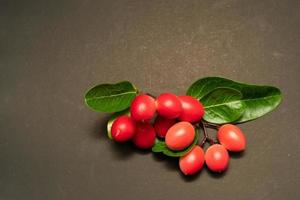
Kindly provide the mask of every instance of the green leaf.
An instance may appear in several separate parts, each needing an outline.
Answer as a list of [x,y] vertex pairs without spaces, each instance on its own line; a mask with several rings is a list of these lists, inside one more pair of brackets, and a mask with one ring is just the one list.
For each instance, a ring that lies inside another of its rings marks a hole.
[[103,112],[116,112],[121,111],[129,107],[132,101],[137,94],[138,92],[135,86],[131,83],[127,81],[123,81],[115,84],[104,84],[98,85],[92,88],[86,93],[85,97],[85,101],[88,106],[96,111]]
[[195,129],[195,137],[193,142],[190,146],[185,149],[181,151],[174,151],[168,148],[163,140],[161,140],[156,138],[156,141],[153,147],[152,148],[152,152],[156,153],[160,153],[161,152],[166,155],[172,157],[180,157],[185,155],[192,150],[192,149],[198,142],[199,134],[197,129]]
[[278,88],[270,86],[265,86],[251,85],[243,83],[236,82],[231,80],[219,77],[208,77],[199,80],[192,84],[190,88],[188,89],[187,94],[196,98],[201,101],[207,94],[218,88],[225,87],[235,89],[241,92],[243,97],[241,101],[245,104],[245,110],[243,115],[235,123],[247,122],[245,121],[253,120],[264,115],[273,110],[279,105],[282,100],[282,96],[281,92]]
[[209,122],[219,124],[231,122],[238,120],[243,114],[245,110],[245,106],[243,101],[240,100],[243,98],[242,93],[237,90],[229,88],[218,88],[205,95],[201,100],[202,104],[204,105],[205,111],[204,120],[208,121]]
[[107,135],[109,139],[113,139],[111,133],[111,129],[112,125],[116,118],[122,115],[126,115],[129,116],[130,114],[130,113],[129,109],[128,109],[115,113],[113,113],[107,124]]

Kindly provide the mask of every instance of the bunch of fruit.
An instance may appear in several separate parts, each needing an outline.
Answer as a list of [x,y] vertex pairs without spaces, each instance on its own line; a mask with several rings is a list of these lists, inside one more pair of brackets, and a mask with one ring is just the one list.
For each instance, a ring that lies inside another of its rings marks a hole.
[[[89,107],[98,112],[113,113],[107,124],[107,129],[108,137],[117,142],[121,142],[132,141],[137,148],[150,150],[154,153],[162,153],[167,156],[179,158],[179,166],[184,175],[191,175],[200,171],[203,167],[205,162],[209,170],[216,172],[221,172],[227,169],[229,164],[229,152],[239,152],[245,150],[246,146],[246,139],[242,131],[234,124],[243,123],[254,120],[272,111],[279,105],[282,100],[282,96],[281,92],[278,88],[271,86],[264,86],[242,83],[219,77],[205,77],[194,82],[187,90],[185,96],[179,96],[169,93],[163,93],[156,98],[149,94],[141,93],[134,84],[128,81],[124,81],[113,84],[103,84],[97,85],[88,90],[85,96],[85,102]],[[214,139],[208,135],[207,128],[212,128],[217,130],[217,137]],[[210,143],[210,147],[204,149],[206,143]],[[200,133],[204,134],[200,141]]]
[[[153,147],[157,138],[164,140],[167,147],[172,151],[182,151],[190,146],[198,133],[195,129],[199,126],[203,127],[206,134],[205,126],[205,122],[201,120],[205,111],[203,106],[200,101],[190,96],[179,96],[169,93],[164,93],[155,98],[146,94],[142,94],[135,97],[130,106],[130,113],[117,117],[113,122],[111,128],[111,135],[114,140],[118,142],[124,142],[132,140],[136,147],[143,149],[149,149]],[[196,144],[184,155],[180,157],[179,162],[180,170],[186,175],[191,175],[200,171],[203,167],[205,162],[210,170],[214,172],[221,172],[227,169],[229,162],[229,156],[228,151],[238,152],[244,150],[246,146],[246,140],[244,134],[236,125],[226,124],[219,127],[217,137],[220,145],[206,135],[200,145]],[[211,145],[204,154],[203,146],[206,141],[210,141]]]

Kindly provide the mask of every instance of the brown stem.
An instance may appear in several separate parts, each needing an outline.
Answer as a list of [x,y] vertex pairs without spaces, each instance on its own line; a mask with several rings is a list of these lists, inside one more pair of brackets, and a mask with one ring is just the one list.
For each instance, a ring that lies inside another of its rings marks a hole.
[[221,125],[216,124],[205,121],[201,121],[202,123],[203,125],[204,123],[204,126],[216,129],[219,129]]
[[199,123],[199,124],[202,129],[203,129],[204,135],[204,136],[200,143],[200,145],[202,148],[207,140],[211,145],[215,143],[213,139],[209,137],[207,132],[205,124],[202,122]]
[[156,98],[156,96],[152,95],[154,94],[146,93],[148,95],[154,98],[155,100]]

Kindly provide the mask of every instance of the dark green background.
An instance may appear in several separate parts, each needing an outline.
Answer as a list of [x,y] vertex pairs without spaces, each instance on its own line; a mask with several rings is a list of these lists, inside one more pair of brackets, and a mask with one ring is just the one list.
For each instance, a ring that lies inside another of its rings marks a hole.
[[[156,199],[250,199],[300,199],[299,154],[299,109],[300,105],[299,84],[300,69],[299,64],[300,6],[299,1],[243,0],[173,1],[91,1],[87,0],[69,1],[13,1],[0,1],[0,196],[0,200],[105,199]],[[178,169],[177,161],[137,150],[129,145],[118,145],[108,140],[105,134],[105,124],[109,115],[95,113],[84,105],[83,97],[86,90],[95,84],[125,80],[130,80],[140,89],[156,95],[165,91],[184,94],[188,86],[197,79],[206,76],[221,76],[248,83],[273,85],[281,88],[285,99],[277,110],[258,120],[241,125],[248,139],[248,147],[245,153],[232,157],[229,170],[225,174],[218,176],[210,173],[205,168],[198,176],[191,178],[184,178]]]

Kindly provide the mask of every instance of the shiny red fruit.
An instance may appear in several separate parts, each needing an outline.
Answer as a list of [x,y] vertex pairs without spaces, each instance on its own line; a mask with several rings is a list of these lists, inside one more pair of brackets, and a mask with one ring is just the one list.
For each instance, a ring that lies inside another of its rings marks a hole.
[[246,139],[243,133],[240,128],[234,125],[230,124],[227,124],[223,125],[219,128],[217,136],[219,141],[224,147],[230,151],[235,152],[237,152],[245,150],[246,146]]
[[228,152],[223,145],[218,144],[214,144],[208,148],[205,154],[205,161],[207,166],[211,171],[216,172],[221,172],[227,169],[227,168],[229,164],[229,156]]
[[181,113],[182,110],[181,103],[176,95],[169,93],[164,93],[157,97],[156,102],[157,108],[157,112],[162,116],[169,119],[173,119],[179,117]]
[[132,102],[131,105],[130,110],[132,118],[136,120],[137,121],[141,121],[145,120],[146,121],[152,119],[152,118],[154,115],[156,110],[155,99],[152,97],[148,95],[143,94],[136,97],[135,98]]
[[143,149],[148,149],[152,147],[154,145],[155,141],[155,131],[151,124],[147,123],[143,123],[139,122],[141,123],[137,123],[136,128],[136,133],[133,138],[133,142],[138,148]]
[[115,119],[112,125],[111,130],[111,134],[114,140],[118,142],[124,142],[129,140],[135,135],[136,126],[135,122],[131,117],[124,115]]
[[190,96],[179,96],[179,100],[181,101],[182,107],[182,112],[179,118],[182,121],[187,121],[192,123],[201,120],[204,114],[204,108],[202,104],[196,99]]
[[199,146],[195,146],[189,153],[184,156],[180,158],[179,162],[180,170],[186,175],[192,175],[200,171],[203,167],[205,161],[203,149]]
[[175,124],[176,122],[176,120],[174,119],[169,119],[159,116],[158,116],[155,121],[154,124],[154,128],[156,133],[158,137],[163,138],[164,138],[169,128]]
[[182,150],[188,147],[193,141],[195,137],[195,130],[193,126],[193,125],[188,122],[179,122],[174,125],[168,130],[165,138],[165,142],[168,148],[172,150]]

